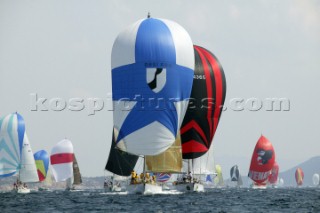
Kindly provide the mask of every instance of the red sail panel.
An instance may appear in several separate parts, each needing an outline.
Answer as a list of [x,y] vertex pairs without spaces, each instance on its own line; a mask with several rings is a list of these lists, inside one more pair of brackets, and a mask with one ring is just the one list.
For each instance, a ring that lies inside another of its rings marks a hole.
[[301,168],[297,168],[295,173],[295,177],[297,185],[300,186],[303,184],[304,174],[303,170]]
[[267,138],[262,135],[259,139],[255,147],[252,157],[248,176],[255,182],[260,184],[268,180],[268,178],[270,174],[275,161],[275,154],[274,149],[271,143]]
[[55,154],[50,156],[51,165],[58,164],[68,163],[72,163],[73,161],[73,153],[58,153],[60,154]]
[[275,162],[272,168],[271,175],[270,173],[269,179],[269,183],[271,184],[275,184],[277,182],[278,178],[279,170],[279,166],[277,162]]
[[217,58],[209,51],[199,46],[194,46],[195,58],[195,70],[191,95],[188,108],[180,130],[182,145],[183,159],[192,159],[200,157],[208,151],[211,145],[222,111],[222,105],[224,104],[226,92],[226,82],[224,72]]

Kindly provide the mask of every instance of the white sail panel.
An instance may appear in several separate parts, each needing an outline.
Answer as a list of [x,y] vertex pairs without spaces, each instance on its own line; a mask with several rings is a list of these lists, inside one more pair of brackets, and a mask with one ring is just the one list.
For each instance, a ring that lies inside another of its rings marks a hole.
[[57,144],[52,148],[51,153],[50,159],[52,167],[52,173],[54,177],[56,182],[64,181],[68,179],[69,178],[73,177],[73,146],[70,140],[64,139]]
[[35,162],[34,157],[29,140],[26,133],[25,132],[23,143],[21,157],[21,164],[20,168],[19,177],[20,181],[25,182],[39,182],[39,179]]
[[[158,122],[153,122],[144,128],[145,131],[137,131],[132,133],[118,143],[117,146],[120,149],[129,153],[135,154],[136,153],[142,153],[145,155],[156,155],[161,153],[165,151],[175,140],[175,136],[164,126]],[[157,138],[157,140],[153,139]]]
[[208,152],[205,153],[205,154],[198,158],[193,159],[192,162],[192,168],[193,174],[215,174],[214,157],[213,150],[213,146],[211,145]]

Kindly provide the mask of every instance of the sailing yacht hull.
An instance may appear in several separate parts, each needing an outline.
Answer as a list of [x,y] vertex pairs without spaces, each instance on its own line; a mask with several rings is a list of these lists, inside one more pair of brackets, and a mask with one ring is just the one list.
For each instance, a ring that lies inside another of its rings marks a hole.
[[204,192],[204,185],[199,183],[194,183],[193,190],[193,191],[198,192]]
[[266,189],[267,187],[267,185],[259,185],[253,184],[252,187],[254,189]]
[[22,194],[26,194],[30,193],[30,189],[22,187],[19,187],[16,191],[17,193]]
[[145,184],[144,191],[144,193],[145,195],[150,194],[158,194],[162,193],[162,186],[149,184]]
[[127,190],[129,194],[146,194],[144,195],[153,194],[159,194],[163,192],[162,190],[162,186],[150,184],[144,184],[146,185],[140,184],[132,184],[127,186]]

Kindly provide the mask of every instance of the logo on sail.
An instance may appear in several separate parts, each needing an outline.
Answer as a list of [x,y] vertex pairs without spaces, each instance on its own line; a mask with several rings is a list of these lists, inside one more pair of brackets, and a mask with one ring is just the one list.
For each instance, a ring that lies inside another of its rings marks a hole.
[[268,163],[268,162],[272,157],[273,153],[272,150],[268,150],[258,149],[257,152],[258,155],[257,160],[259,165],[263,165]]
[[164,87],[166,83],[166,68],[146,68],[146,72],[147,80],[148,85],[151,90],[156,93],[160,92]]

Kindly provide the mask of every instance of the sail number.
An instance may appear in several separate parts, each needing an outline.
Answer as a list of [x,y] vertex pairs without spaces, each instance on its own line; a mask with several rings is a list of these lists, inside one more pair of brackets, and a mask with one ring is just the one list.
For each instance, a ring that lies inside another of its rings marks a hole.
[[206,79],[205,76],[206,75],[194,75],[194,79]]

